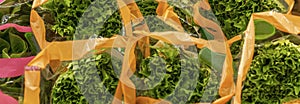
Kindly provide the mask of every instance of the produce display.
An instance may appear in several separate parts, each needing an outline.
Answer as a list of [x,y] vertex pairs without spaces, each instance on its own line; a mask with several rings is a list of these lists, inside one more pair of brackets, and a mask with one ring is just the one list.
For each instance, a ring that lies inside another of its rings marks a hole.
[[290,101],[300,103],[300,36],[299,13],[299,0],[169,0],[45,0],[0,0],[0,59],[11,59],[33,57],[22,70],[22,74],[15,77],[5,77],[1,75],[14,74],[18,71],[4,71],[0,68],[0,102],[9,99],[2,96],[5,94],[13,98],[21,104],[63,104],[67,103],[78,104],[101,104],[114,103],[117,99],[125,103],[162,103],[166,102],[174,104],[207,103],[227,104],[231,103],[242,104],[282,104]]

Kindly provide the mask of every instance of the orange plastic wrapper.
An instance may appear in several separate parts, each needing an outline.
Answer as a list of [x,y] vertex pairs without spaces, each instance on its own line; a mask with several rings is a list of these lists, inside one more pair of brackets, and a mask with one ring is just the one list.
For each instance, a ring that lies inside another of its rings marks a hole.
[[293,100],[285,103],[283,104],[299,104],[300,103],[300,99],[295,99],[297,100]]

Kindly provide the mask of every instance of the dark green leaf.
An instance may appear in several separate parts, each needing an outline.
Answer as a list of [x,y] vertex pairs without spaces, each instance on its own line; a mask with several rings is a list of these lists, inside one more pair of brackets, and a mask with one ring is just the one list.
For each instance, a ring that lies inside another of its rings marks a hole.
[[9,35],[11,47],[12,54],[10,56],[13,58],[18,58],[24,56],[27,51],[28,47],[26,42],[20,37],[19,36],[12,33],[9,34]]

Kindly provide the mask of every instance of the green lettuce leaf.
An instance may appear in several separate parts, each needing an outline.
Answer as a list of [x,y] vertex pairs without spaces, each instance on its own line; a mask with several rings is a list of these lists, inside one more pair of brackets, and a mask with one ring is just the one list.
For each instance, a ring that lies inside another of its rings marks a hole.
[[258,40],[262,40],[267,39],[273,36],[274,35],[275,35],[276,30],[274,26],[266,21],[262,20],[254,20],[255,30],[255,39]]
[[10,49],[10,44],[5,40],[1,38],[0,39],[0,49],[1,51],[6,48],[9,49]]
[[34,35],[31,33],[25,33],[25,37],[28,43],[29,43],[29,47],[31,51],[31,54],[37,54],[39,51],[39,47],[35,40]]
[[11,47],[11,55],[9,55],[13,58],[18,58],[24,56],[28,49],[27,43],[20,37],[19,36],[12,33],[9,34],[9,35]]

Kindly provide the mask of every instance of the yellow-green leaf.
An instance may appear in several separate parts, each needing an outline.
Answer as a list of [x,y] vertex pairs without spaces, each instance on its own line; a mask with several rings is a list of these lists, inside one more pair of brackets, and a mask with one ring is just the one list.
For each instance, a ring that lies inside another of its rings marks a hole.
[[271,24],[266,21],[262,20],[254,20],[255,28],[255,39],[258,40],[262,40],[267,39],[271,37],[275,34],[275,27]]

